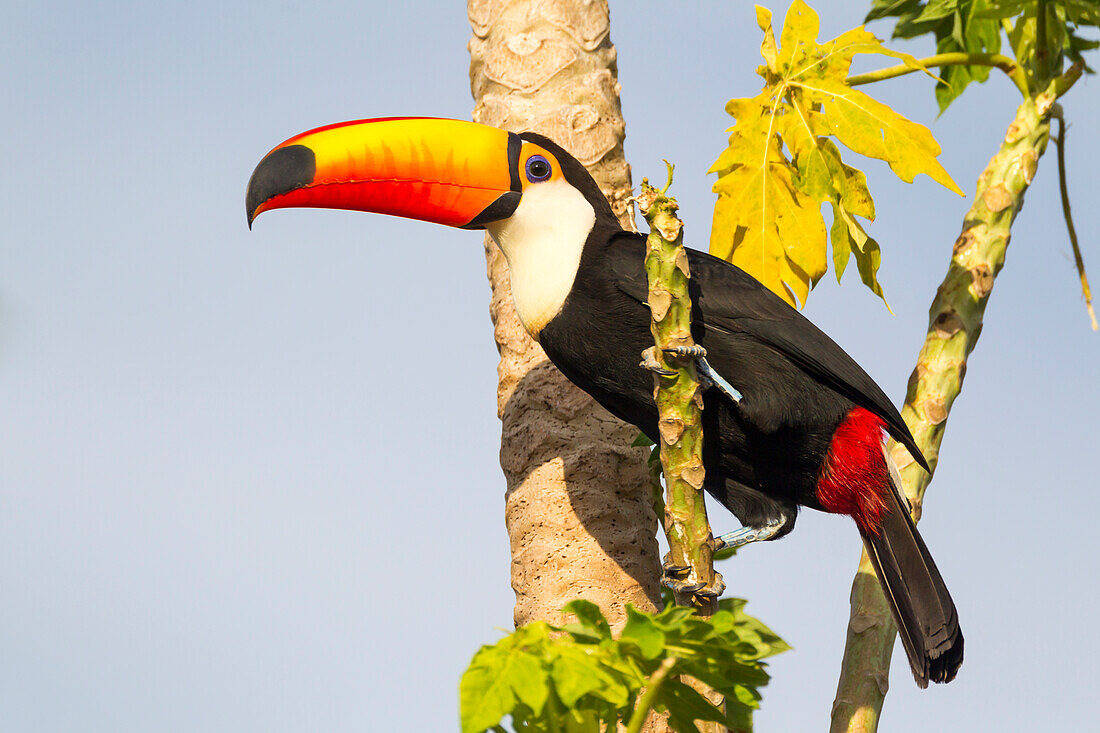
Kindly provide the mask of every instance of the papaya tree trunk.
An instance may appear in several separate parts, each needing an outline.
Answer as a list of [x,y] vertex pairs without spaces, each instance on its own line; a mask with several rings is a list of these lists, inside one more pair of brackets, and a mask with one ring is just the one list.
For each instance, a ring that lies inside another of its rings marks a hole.
[[[910,380],[902,415],[934,472],[938,462],[939,450],[951,406],[961,390],[967,359],[980,336],[984,311],[997,276],[1004,264],[1012,222],[1021,209],[1025,193],[1031,183],[1048,142],[1050,112],[1059,92],[1067,87],[1065,77],[1020,105],[999,149],[978,179],[976,194],[953,248],[949,269],[933,300],[926,337]],[[832,711],[831,733],[871,733],[876,730],[888,684],[889,667],[897,629],[865,551],[852,587],[850,622],[838,690]],[[932,477],[915,463],[903,446],[895,445],[891,455],[900,471],[915,521],[920,519],[925,491]]]
[[[494,243],[486,237],[485,250],[492,293],[490,308],[499,354],[498,414],[502,422],[501,464],[507,480],[506,519],[512,554],[512,585],[517,597],[513,619],[518,626],[538,619],[561,623],[560,609],[571,599],[584,598],[598,604],[615,627],[625,622],[624,603],[651,612],[659,606],[656,520],[646,449],[630,447],[638,431],[615,418],[565,379],[527,334],[513,308],[506,261]],[[615,48],[609,39],[609,14],[606,0],[468,0],[468,15],[474,33],[469,45],[475,121],[517,132],[537,131],[560,143],[590,170],[625,225],[632,227],[630,170],[623,153],[624,126],[619,103]]]

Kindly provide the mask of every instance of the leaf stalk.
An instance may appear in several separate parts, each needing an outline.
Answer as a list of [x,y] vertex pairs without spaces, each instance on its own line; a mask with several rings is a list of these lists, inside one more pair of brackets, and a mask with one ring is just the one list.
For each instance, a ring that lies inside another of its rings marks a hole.
[[[1016,61],[1001,54],[952,52],[934,55],[918,60],[919,64],[926,69],[948,66],[984,66],[997,68],[1006,74],[1025,99],[1031,96],[1026,74]],[[904,64],[848,77],[846,81],[849,86],[857,86],[893,78],[923,70],[911,65]]]
[[1045,82],[1049,78],[1050,58],[1047,31],[1047,0],[1038,0],[1036,9],[1035,56],[1036,78]]
[[669,656],[664,660],[650,678],[647,688],[639,697],[633,713],[626,729],[626,733],[639,733],[653,707],[658,693],[679,659],[674,656]]
[[1083,260],[1071,214],[1066,174],[1065,153],[1065,141],[1067,128],[1060,106],[1056,105],[1053,115],[1059,122],[1059,135],[1052,138],[1056,145],[1059,177],[1059,182],[1061,201],[1069,238],[1072,246],[1074,258],[1082,289],[1082,294],[1085,300],[1087,311],[1091,321],[1091,326],[1094,331],[1100,330],[1092,303],[1092,298]]

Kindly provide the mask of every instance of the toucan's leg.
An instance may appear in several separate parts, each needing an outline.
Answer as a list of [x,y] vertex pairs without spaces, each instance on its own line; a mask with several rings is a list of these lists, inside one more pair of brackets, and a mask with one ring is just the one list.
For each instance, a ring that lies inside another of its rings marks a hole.
[[724,591],[726,586],[720,573],[714,572],[715,580],[711,587],[699,582],[691,583],[686,579],[690,570],[688,566],[672,565],[670,554],[666,554],[663,561],[661,582],[665,586],[677,593],[690,594],[711,598],[720,596]]
[[700,381],[712,385],[734,402],[737,403],[743,399],[743,395],[712,368],[705,358],[698,358],[696,362],[697,371],[700,376]]
[[663,351],[668,355],[684,359],[694,359],[699,380],[704,389],[713,386],[735,403],[740,402],[743,398],[742,394],[710,366],[706,359],[706,349],[700,345],[674,347]]
[[782,520],[776,520],[758,527],[744,527],[738,530],[721,535],[713,540],[714,551],[737,547],[754,542],[768,540],[775,536],[786,523]]

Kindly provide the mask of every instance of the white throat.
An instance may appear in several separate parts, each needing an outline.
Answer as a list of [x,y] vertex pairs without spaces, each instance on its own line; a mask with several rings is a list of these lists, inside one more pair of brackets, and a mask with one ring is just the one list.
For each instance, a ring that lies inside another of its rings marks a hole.
[[526,330],[537,340],[539,332],[559,311],[572,288],[578,270],[583,247],[595,223],[595,210],[581,193],[562,178],[527,187],[514,214],[508,219],[488,224],[486,228],[506,256],[509,264],[513,297],[517,312]]

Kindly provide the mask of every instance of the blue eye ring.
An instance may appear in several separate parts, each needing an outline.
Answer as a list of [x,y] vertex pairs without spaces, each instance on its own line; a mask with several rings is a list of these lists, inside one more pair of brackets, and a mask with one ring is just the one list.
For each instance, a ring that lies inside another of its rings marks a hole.
[[526,161],[525,168],[525,172],[529,182],[536,183],[547,180],[552,174],[552,168],[549,162],[544,156],[538,155],[533,155]]

